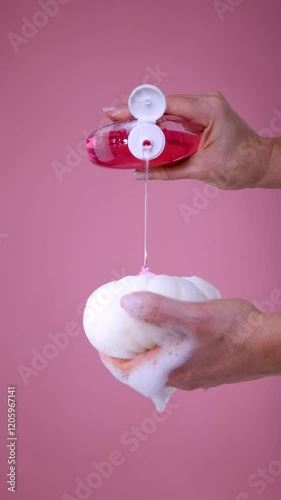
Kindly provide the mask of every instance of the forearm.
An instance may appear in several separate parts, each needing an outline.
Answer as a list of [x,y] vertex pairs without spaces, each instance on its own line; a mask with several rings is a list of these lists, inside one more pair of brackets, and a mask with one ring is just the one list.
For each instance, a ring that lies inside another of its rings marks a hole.
[[264,313],[264,321],[261,327],[261,332],[259,346],[260,351],[261,369],[265,376],[281,375],[281,313]]
[[266,173],[260,181],[257,187],[266,188],[277,189],[281,189],[281,138],[270,138],[268,139],[264,139],[265,143],[269,148],[270,154],[262,159],[263,162],[269,162],[269,164],[264,166]]

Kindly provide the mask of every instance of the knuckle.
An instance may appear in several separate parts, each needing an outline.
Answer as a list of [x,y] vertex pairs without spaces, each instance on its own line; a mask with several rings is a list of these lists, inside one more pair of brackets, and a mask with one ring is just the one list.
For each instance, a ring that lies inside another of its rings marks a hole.
[[207,96],[212,97],[217,100],[225,100],[224,95],[223,96],[222,92],[218,91],[211,91],[207,93]]
[[215,91],[213,92],[209,92],[207,95],[207,97],[209,105],[211,104],[214,108],[220,110],[225,108],[226,102],[224,95],[220,92],[219,91]]

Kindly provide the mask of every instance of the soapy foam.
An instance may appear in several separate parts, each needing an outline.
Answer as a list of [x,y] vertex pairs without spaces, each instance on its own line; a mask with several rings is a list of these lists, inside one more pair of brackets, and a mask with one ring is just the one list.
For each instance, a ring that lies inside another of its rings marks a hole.
[[170,373],[188,360],[195,346],[195,339],[191,332],[185,336],[175,332],[167,332],[163,328],[133,318],[119,305],[122,296],[133,291],[148,291],[180,300],[201,302],[207,300],[220,298],[219,292],[209,283],[199,277],[183,278],[161,275],[155,276],[148,270],[136,276],[128,276],[118,281],[108,283],[96,290],[89,298],[86,305],[83,321],[85,333],[94,347],[103,353],[113,358],[131,359],[150,350],[155,348],[155,355],[152,360],[144,361],[130,372],[120,369],[117,362],[102,359],[103,363],[118,380],[130,386],[142,394],[152,399],[158,411],[162,412],[175,389],[165,386]]
[[196,344],[195,339],[191,336],[187,339],[178,336],[178,342],[173,341],[169,338],[169,334],[163,331],[162,334],[166,341],[154,356],[153,360],[145,361],[128,373],[121,369],[117,369],[113,363],[103,360],[104,364],[111,373],[114,376],[121,382],[133,388],[145,396],[151,398],[155,405],[158,412],[163,412],[169,399],[176,389],[171,387],[166,387],[166,383],[171,372],[175,369],[181,366],[189,359]]

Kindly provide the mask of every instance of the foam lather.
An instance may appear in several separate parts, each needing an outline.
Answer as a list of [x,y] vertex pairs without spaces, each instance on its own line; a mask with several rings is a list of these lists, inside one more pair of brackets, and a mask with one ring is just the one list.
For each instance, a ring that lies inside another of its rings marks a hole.
[[84,309],[83,323],[85,332],[92,345],[101,353],[111,357],[129,360],[154,348],[155,356],[146,356],[147,360],[137,363],[135,368],[131,370],[126,369],[126,365],[108,358],[101,358],[104,364],[112,374],[120,381],[130,386],[143,395],[152,399],[158,411],[162,412],[175,389],[165,385],[171,372],[183,364],[191,355],[196,343],[194,335],[191,331],[185,336],[133,318],[120,306],[120,300],[122,296],[134,291],[147,291],[178,300],[200,302],[220,298],[218,290],[205,280],[195,276],[184,278],[165,275],[156,275],[149,272],[133,276],[128,276],[117,281],[113,281],[100,287],[91,294]]

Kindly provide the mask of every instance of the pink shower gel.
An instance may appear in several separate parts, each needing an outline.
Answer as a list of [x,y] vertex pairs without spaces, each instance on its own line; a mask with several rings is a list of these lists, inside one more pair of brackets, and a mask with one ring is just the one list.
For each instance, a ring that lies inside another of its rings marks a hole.
[[[102,166],[115,168],[128,169],[143,168],[144,161],[133,156],[128,147],[128,135],[137,122],[134,118],[122,121],[113,123],[105,126],[92,132],[87,139],[87,149],[89,158],[92,163]],[[199,137],[190,131],[189,125],[187,121],[181,117],[169,115],[163,115],[156,123],[163,132],[165,136],[166,143],[163,152],[156,158],[150,160],[149,167],[160,166],[171,163],[189,157],[197,151],[199,143]]]
[[138,274],[141,275],[149,275],[154,276],[155,274],[151,272],[149,268],[148,267],[144,267],[144,265],[141,270]]

